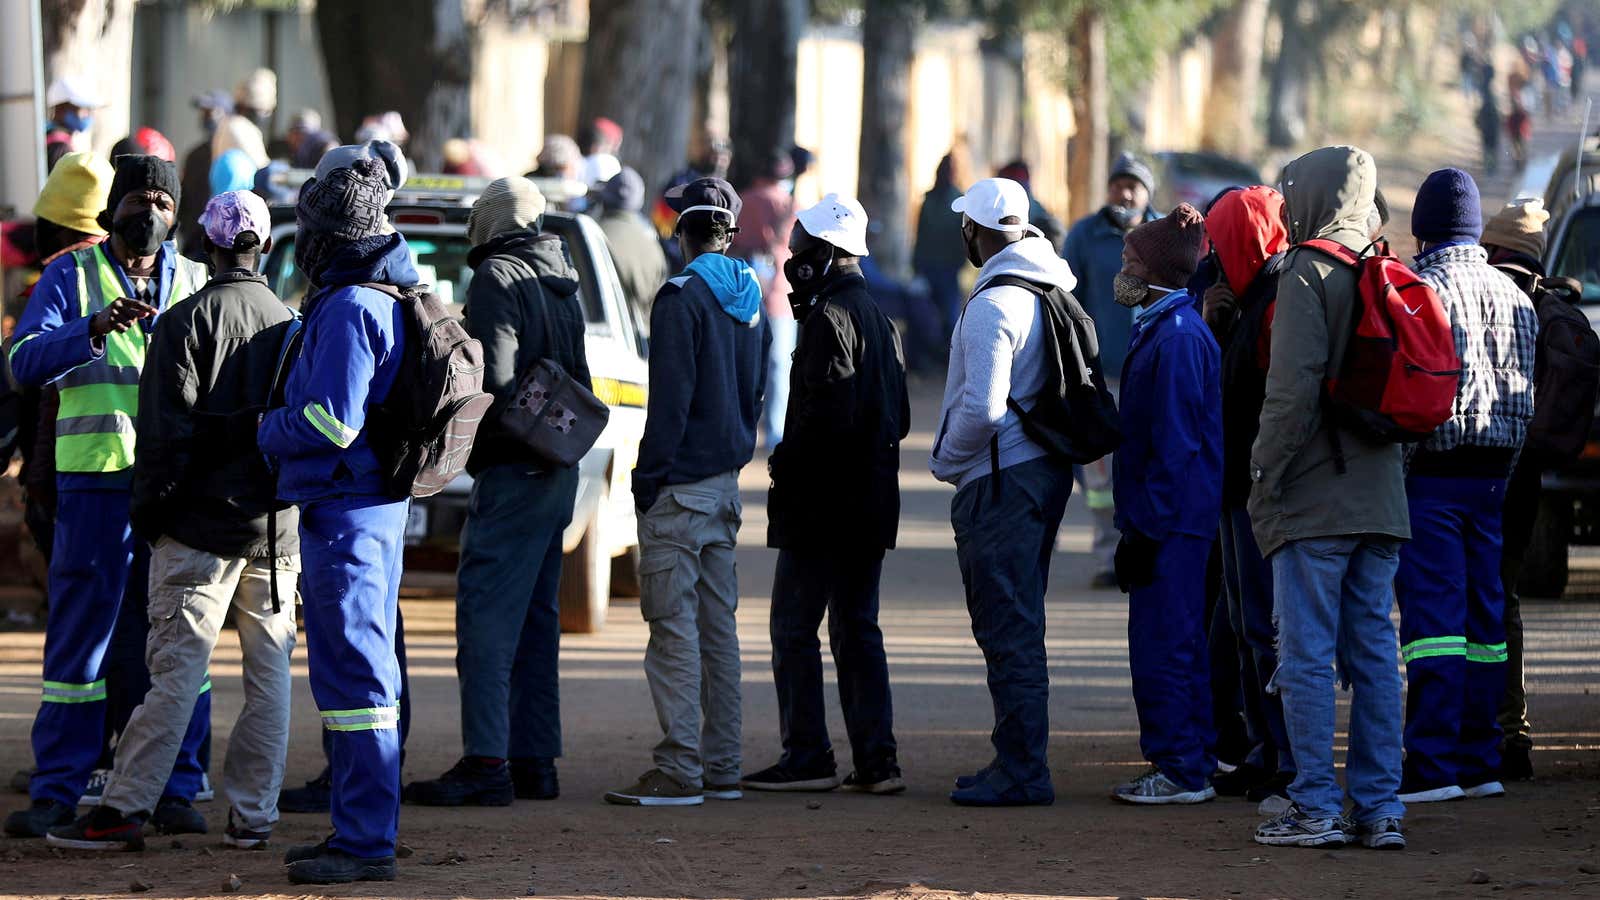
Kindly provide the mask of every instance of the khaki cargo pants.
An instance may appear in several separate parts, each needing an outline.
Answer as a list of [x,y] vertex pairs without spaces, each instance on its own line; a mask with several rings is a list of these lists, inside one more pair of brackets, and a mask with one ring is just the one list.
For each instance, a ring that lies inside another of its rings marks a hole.
[[731,472],[697,482],[667,487],[639,521],[641,610],[651,632],[643,664],[664,738],[653,751],[656,768],[689,786],[738,784],[741,776],[741,661],[736,626],[738,594],[734,549],[742,515],[736,473]]

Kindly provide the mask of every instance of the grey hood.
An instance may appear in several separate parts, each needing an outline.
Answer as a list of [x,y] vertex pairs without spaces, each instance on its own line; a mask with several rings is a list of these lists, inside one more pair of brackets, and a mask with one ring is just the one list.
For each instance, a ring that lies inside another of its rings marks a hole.
[[1281,191],[1285,199],[1291,244],[1314,239],[1330,239],[1358,251],[1370,243],[1370,229],[1377,216],[1375,199],[1377,176],[1375,162],[1368,152],[1352,146],[1331,146],[1312,151],[1290,162],[1283,171]]

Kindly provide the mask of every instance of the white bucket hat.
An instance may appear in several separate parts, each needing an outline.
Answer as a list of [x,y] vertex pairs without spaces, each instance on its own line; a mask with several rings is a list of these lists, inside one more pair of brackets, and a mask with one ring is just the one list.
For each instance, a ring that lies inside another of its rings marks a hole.
[[863,206],[854,197],[842,197],[836,193],[829,193],[815,205],[796,214],[797,220],[807,233],[854,257],[865,257],[869,255],[866,238],[868,218]]
[[47,107],[52,108],[65,103],[79,108],[96,109],[106,105],[89,87],[84,79],[72,76],[61,76],[51,83],[47,91]]
[[[952,202],[951,211],[965,215],[978,225],[994,231],[1040,235],[1038,229],[1029,224],[1030,201],[1027,192],[1020,183],[1010,179],[988,178],[973,184],[965,194]],[[1014,216],[1020,224],[1002,224],[1002,219]]]

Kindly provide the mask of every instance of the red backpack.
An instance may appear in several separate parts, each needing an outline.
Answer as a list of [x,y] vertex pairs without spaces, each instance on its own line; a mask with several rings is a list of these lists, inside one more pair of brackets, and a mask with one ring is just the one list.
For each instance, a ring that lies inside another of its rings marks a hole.
[[1311,240],[1300,245],[1318,251],[1358,271],[1357,307],[1352,318],[1353,330],[1337,377],[1327,378],[1323,389],[1326,402],[1339,422],[1383,440],[1404,443],[1424,440],[1451,416],[1458,389],[1461,369],[1449,318],[1437,293],[1382,244],[1369,255],[1362,255],[1331,240]]

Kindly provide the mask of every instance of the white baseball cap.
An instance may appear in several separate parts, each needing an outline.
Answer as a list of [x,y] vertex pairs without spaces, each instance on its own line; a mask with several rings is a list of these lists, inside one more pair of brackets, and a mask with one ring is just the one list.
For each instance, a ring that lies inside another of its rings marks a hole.
[[82,79],[71,76],[62,76],[52,82],[47,91],[47,107],[51,108],[63,104],[70,104],[76,107],[91,109],[99,108],[105,105],[93,92],[87,89],[87,85]]
[[829,193],[815,205],[796,214],[797,220],[807,233],[855,257],[865,257],[869,255],[866,238],[868,218],[863,206],[854,197],[842,197],[836,193]]
[[[1043,234],[1029,223],[1030,201],[1027,192],[1019,182],[1003,178],[988,178],[973,184],[964,195],[955,199],[951,205],[951,210],[965,215],[975,223],[991,230],[1012,233],[1025,232],[1037,235]],[[1002,224],[1002,220],[1014,216],[1021,224]]]

